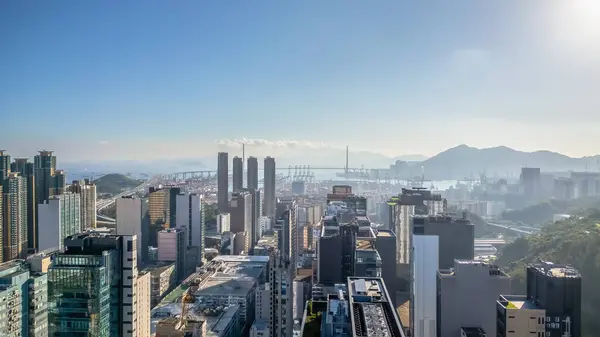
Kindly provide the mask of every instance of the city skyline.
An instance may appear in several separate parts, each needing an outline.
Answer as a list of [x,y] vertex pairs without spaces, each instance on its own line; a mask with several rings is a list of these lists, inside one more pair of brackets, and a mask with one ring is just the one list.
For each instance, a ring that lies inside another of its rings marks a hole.
[[[354,1],[303,2],[295,4],[272,2],[230,4],[183,1],[177,7],[158,1],[139,3],[107,3],[102,1],[37,3],[8,2],[0,4],[0,39],[4,47],[0,59],[0,106],[7,129],[0,134],[0,144],[17,156],[33,153],[43,144],[61,154],[65,161],[139,159],[193,157],[219,152],[218,140],[264,139],[278,144],[285,141],[372,150],[386,155],[419,154],[430,156],[460,143],[478,147],[504,145],[526,151],[545,149],[573,156],[596,155],[600,100],[593,90],[600,82],[600,29],[595,23],[600,7],[595,1],[513,1],[498,3],[464,1],[416,3],[381,2],[377,5]],[[351,136],[330,130],[359,130]],[[167,126],[178,130],[171,133],[162,131]],[[401,137],[412,141],[393,141]]]

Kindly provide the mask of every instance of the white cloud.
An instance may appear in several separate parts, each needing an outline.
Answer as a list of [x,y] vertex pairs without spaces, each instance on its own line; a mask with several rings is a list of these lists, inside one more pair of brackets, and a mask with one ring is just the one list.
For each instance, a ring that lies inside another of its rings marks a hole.
[[217,145],[232,148],[240,148],[243,143],[247,146],[257,147],[272,148],[292,149],[307,148],[315,149],[322,148],[329,148],[333,147],[322,142],[318,142],[295,140],[277,140],[255,139],[249,139],[244,137],[240,139],[225,139],[217,140]]
[[103,140],[101,141],[99,141],[98,144],[101,145],[105,145],[109,144],[109,141]]

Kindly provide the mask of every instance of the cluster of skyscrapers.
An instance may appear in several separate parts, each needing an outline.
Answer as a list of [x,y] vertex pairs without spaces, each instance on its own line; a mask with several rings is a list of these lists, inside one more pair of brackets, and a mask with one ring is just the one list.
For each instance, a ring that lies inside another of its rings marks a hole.
[[96,189],[90,181],[77,181],[67,186],[64,172],[56,169],[56,159],[51,152],[41,151],[32,164],[22,158],[12,162],[5,152],[0,151],[2,182],[2,258],[0,270],[0,336],[56,336],[209,337],[366,336],[465,337],[500,336],[581,336],[581,275],[571,267],[544,262],[527,267],[527,294],[512,295],[511,278],[494,265],[475,258],[474,227],[464,214],[448,214],[446,199],[424,188],[406,188],[386,202],[385,224],[374,224],[369,217],[367,197],[355,194],[350,185],[334,185],[328,194],[307,195],[296,180],[291,193],[285,188],[278,189],[274,158],[265,157],[263,182],[260,186],[257,158],[248,157],[244,184],[244,158],[233,157],[230,189],[228,153],[218,153],[217,186],[217,231],[220,239],[214,248],[206,249],[206,196],[189,192],[184,184],[149,186],[145,196],[124,196],[115,200],[116,216],[114,227],[96,227]]
[[0,252],[4,263],[0,265],[0,302],[8,320],[0,319],[0,336],[151,336],[150,312],[152,304],[157,302],[203,262],[203,242],[204,221],[201,196],[182,192],[176,187],[151,187],[145,197],[126,196],[115,200],[117,222],[109,228],[96,226],[96,186],[88,180],[76,181],[67,186],[64,171],[56,170],[56,158],[51,151],[41,151],[32,164],[25,159],[17,159],[12,163],[6,151],[0,151],[1,174],[0,215],[2,246]]
[[0,250],[0,256],[3,261],[8,261],[18,258],[25,258],[28,254],[47,249],[60,247],[62,238],[79,232],[86,228],[92,228],[96,226],[96,193],[95,186],[89,180],[81,181],[74,181],[72,185],[67,186],[65,172],[56,168],[56,158],[51,151],[40,151],[32,163],[26,158],[18,158],[13,161],[6,151],[0,151],[0,184],[2,188],[0,195],[0,215],[2,246]]
[[227,215],[229,226],[228,230],[235,235],[232,253],[237,254],[243,253],[250,254],[261,235],[267,228],[271,228],[271,223],[275,221],[276,211],[276,166],[275,159],[271,157],[265,157],[263,169],[264,173],[262,188],[259,184],[259,170],[257,157],[249,157],[247,161],[247,172],[246,185],[244,189],[244,158],[234,157],[232,161],[232,173],[231,177],[232,187],[230,192],[229,183],[229,166],[228,153],[220,152],[218,156],[217,181],[217,191],[218,209],[222,216]]

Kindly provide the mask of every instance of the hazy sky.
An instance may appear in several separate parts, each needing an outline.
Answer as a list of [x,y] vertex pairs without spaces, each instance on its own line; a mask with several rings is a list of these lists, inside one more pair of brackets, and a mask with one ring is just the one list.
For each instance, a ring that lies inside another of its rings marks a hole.
[[271,141],[281,146],[349,146],[393,155],[419,153],[430,155],[462,143],[478,147],[505,145],[524,150],[548,149],[575,156],[600,153],[600,0],[514,0],[492,1],[471,0],[371,1],[358,0],[248,1],[140,1],[0,1],[0,146],[16,156],[32,155],[36,149],[51,148],[64,159],[125,159],[196,156],[209,154],[238,138],[259,139],[266,153]]

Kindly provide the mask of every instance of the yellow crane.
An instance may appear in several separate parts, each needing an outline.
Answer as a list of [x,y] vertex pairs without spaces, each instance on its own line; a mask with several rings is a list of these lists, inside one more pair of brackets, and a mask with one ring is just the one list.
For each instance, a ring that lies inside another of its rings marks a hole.
[[188,304],[190,303],[194,303],[195,299],[193,295],[191,293],[191,287],[186,290],[186,291],[182,297],[182,309],[180,319],[180,325],[183,326],[185,322],[186,316],[187,318]]

